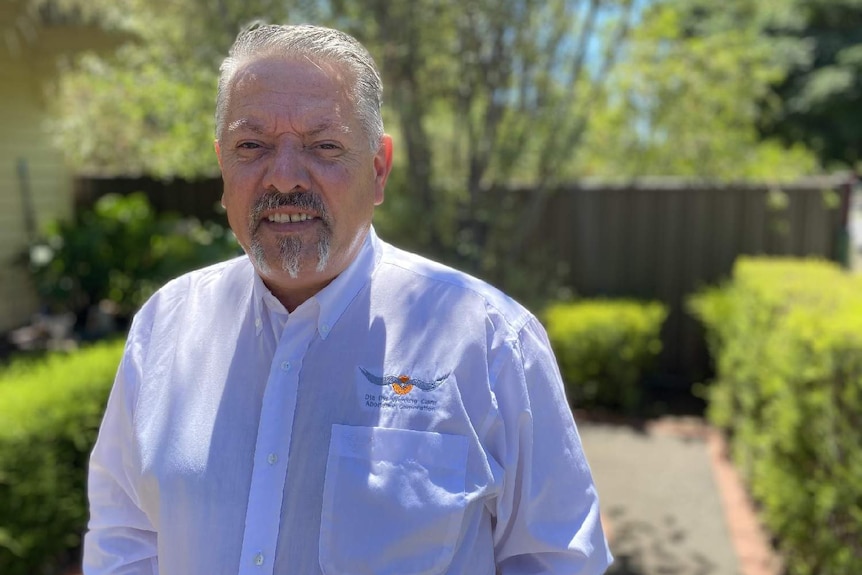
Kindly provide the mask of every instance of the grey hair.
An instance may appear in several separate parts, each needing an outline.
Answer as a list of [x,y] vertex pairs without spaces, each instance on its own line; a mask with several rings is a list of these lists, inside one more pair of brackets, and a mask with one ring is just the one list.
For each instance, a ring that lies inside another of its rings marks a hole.
[[352,76],[349,94],[364,129],[368,137],[373,151],[378,149],[384,132],[381,112],[382,104],[382,81],[374,60],[364,46],[352,36],[334,29],[311,25],[269,25],[255,23],[240,32],[229,52],[228,56],[221,64],[217,92],[215,121],[217,138],[222,138],[230,94],[230,87],[235,74],[243,65],[259,58],[271,56],[283,56],[289,58],[306,58],[316,63],[327,63],[339,66]]

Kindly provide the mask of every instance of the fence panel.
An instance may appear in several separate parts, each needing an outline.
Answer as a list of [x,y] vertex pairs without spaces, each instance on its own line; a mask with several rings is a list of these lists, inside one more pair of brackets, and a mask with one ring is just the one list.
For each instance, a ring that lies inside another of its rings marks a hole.
[[221,177],[195,181],[187,181],[177,179],[166,181],[143,177],[117,177],[115,178],[78,178],[75,183],[75,209],[92,205],[100,197],[110,193],[125,195],[140,191],[148,196],[155,210],[160,213],[170,212],[185,216],[195,217],[202,220],[211,220],[226,224],[226,218],[220,206],[222,187]]
[[[842,237],[846,230],[846,203],[849,198],[850,184],[839,178],[820,178],[777,187],[765,185],[728,185],[666,181],[644,182],[623,185],[583,184],[554,191],[547,200],[544,218],[524,244],[525,253],[544,247],[550,237],[567,245],[553,251],[560,254],[571,254],[565,283],[580,297],[630,297],[660,300],[668,305],[671,311],[663,333],[664,348],[660,368],[664,382],[682,386],[706,378],[711,371],[701,328],[685,310],[685,299],[694,291],[729,277],[734,260],[741,255],[779,255],[817,257],[834,261],[842,260]],[[839,205],[825,201],[829,190],[838,194],[842,201]],[[531,190],[511,192],[528,196]],[[549,224],[557,228],[550,234],[546,231]],[[567,214],[562,223],[558,214]]]

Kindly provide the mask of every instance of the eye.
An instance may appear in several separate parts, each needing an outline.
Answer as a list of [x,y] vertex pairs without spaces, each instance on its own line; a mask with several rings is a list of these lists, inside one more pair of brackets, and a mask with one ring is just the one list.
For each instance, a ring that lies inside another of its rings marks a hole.
[[334,143],[330,142],[324,142],[317,145],[318,149],[328,150],[337,150],[341,147]]
[[242,149],[248,149],[248,150],[260,148],[260,144],[253,142],[245,141],[247,142],[240,142],[237,146],[237,148]]

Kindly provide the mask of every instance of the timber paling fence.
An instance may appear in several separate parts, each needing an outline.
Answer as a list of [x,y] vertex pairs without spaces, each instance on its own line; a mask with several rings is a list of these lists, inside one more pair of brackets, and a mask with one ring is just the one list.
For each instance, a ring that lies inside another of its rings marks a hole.
[[[847,255],[847,215],[853,181],[844,175],[779,184],[745,184],[663,179],[643,179],[625,183],[586,182],[565,186],[543,195],[542,212],[532,230],[527,230],[517,253],[553,253],[554,274],[579,297],[623,297],[663,301],[671,310],[662,332],[663,349],[658,368],[660,384],[683,388],[710,375],[711,370],[701,327],[685,311],[685,299],[697,290],[728,278],[738,255],[764,255],[813,257],[845,263]],[[76,207],[90,205],[103,194],[144,191],[159,212],[170,211],[226,223],[224,215],[218,208],[222,188],[221,179],[164,182],[145,178],[90,179],[80,179],[76,186]],[[505,192],[515,195],[514,206],[523,206],[534,200],[535,190],[522,189]]]

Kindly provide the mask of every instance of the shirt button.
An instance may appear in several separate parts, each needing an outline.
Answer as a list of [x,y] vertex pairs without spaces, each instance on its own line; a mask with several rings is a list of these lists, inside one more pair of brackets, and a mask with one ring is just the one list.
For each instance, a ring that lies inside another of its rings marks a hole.
[[259,552],[254,557],[254,564],[257,566],[262,566],[264,562],[264,558],[263,554]]
[[278,458],[276,454],[274,453],[270,453],[267,458],[267,460],[270,465],[274,465],[277,462]]
[[280,366],[283,371],[288,371],[290,368],[290,363],[289,361],[285,361],[281,363],[281,366]]
[[320,328],[323,333],[327,333],[330,329],[330,325],[323,323]]
[[257,317],[255,320],[255,327],[260,328],[262,324],[262,321],[260,317]]

